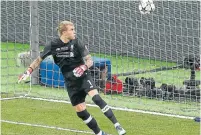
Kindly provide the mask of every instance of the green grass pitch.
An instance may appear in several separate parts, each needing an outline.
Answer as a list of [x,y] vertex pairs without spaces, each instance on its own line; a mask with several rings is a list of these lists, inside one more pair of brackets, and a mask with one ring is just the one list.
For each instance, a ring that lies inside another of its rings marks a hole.
[[[90,131],[87,127],[76,115],[73,108],[70,104],[63,103],[59,103],[43,101],[27,99],[15,99],[13,100],[6,100],[1,102],[2,106],[2,120],[7,120],[26,123],[43,125],[54,126],[71,129],[75,129],[79,130]],[[127,131],[127,135],[199,135],[199,128],[200,124],[195,122],[192,120],[183,119],[152,115],[146,114],[136,113],[132,112],[118,111],[115,110],[114,112],[119,121],[122,125]],[[24,135],[76,135],[78,134],[83,135],[85,134],[58,130],[54,129],[49,129],[45,128],[28,126],[11,124],[7,123],[2,123],[2,134],[5,135],[17,134]],[[88,111],[90,112],[92,116],[96,118],[98,123],[103,130],[111,134],[115,135],[117,134],[113,126],[109,120],[104,116],[99,108],[88,107]]]
[[[17,99],[13,100],[9,100],[1,101],[2,109],[2,120],[7,120],[27,123],[61,127],[64,128],[90,131],[87,127],[76,115],[73,109],[69,104],[49,102],[26,99]],[[199,124],[191,120],[159,116],[121,111],[114,111],[119,120],[128,132],[128,135],[198,135],[200,131],[199,128]],[[18,67],[16,65],[17,54],[24,51],[28,51],[30,47],[26,44],[12,43],[1,43],[1,97],[11,97],[17,93],[27,93],[30,88],[29,84],[16,84],[18,75],[24,72],[26,68]],[[162,101],[133,97],[124,97],[121,95],[101,95],[107,101],[109,105],[124,106],[130,108],[166,113],[193,116],[199,116],[200,103],[184,102],[180,103],[168,101]],[[112,61],[112,73],[118,73],[131,71],[140,69],[141,70],[147,70],[157,68],[163,66],[173,66],[177,63],[170,62],[136,58],[121,56],[114,56],[102,54],[92,54],[96,56],[108,58]],[[9,135],[13,134],[20,135],[72,135],[83,134],[72,132],[46,128],[29,126],[12,124],[2,122],[2,135]],[[179,70],[166,71],[137,75],[134,77],[153,77],[156,81],[158,86],[163,83],[173,84],[181,88],[183,80],[188,79],[190,75],[189,70],[177,69]],[[33,96],[45,98],[52,98],[64,100],[67,100],[67,93],[62,89],[47,87],[37,85],[35,86],[31,86],[30,96]],[[88,110],[97,120],[101,128],[107,132],[114,135],[116,134],[114,127],[104,116],[98,108],[89,107]],[[196,72],[196,79],[200,79],[200,72]],[[124,80],[126,78],[121,76],[120,79]],[[88,97],[86,101],[92,101]]]

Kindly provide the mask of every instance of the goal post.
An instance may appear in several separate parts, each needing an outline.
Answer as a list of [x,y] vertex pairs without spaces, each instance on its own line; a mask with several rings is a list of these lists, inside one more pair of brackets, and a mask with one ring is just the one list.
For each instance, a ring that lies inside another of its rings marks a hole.
[[[38,2],[36,1],[30,1],[30,44],[31,48],[30,46],[31,55],[30,55],[31,57],[31,61],[35,60],[39,55],[40,54],[39,45],[39,28],[38,24],[39,26],[38,13]],[[38,68],[34,70],[31,76],[31,84],[39,84],[39,70]]]
[[[57,36],[56,28],[59,22],[65,20],[71,20],[75,25],[77,37],[88,47],[93,57],[97,57],[109,61],[112,75],[117,75],[116,78],[108,79],[106,83],[109,88],[116,87],[115,82],[122,83],[123,87],[121,93],[115,92],[115,88],[108,93],[104,91],[100,92],[102,97],[107,101],[109,105],[116,107],[131,109],[178,115],[190,116],[194,117],[199,115],[200,105],[200,71],[192,68],[198,60],[200,40],[200,1],[154,1],[155,9],[151,14],[141,14],[139,10],[139,1],[127,0],[129,1],[1,1],[1,14],[2,26],[1,33],[1,51],[2,55],[1,60],[2,94],[6,97],[13,97],[26,94],[27,97],[40,98],[54,100],[69,100],[66,90],[64,86],[55,87],[55,81],[59,84],[63,81],[60,72],[54,64],[50,56],[44,62],[45,70],[40,67],[32,76],[28,82],[21,84],[16,83],[19,74],[24,72],[27,67],[22,64],[30,62],[38,56],[44,45]],[[40,72],[42,69],[46,75],[51,73],[51,78],[42,78]],[[41,79],[46,79],[46,81],[50,81],[53,85],[45,85],[41,83]],[[187,58],[187,68],[177,65],[184,64],[184,58]],[[89,97],[87,97],[87,103],[93,103]],[[58,80],[54,80],[56,74]],[[191,75],[195,79],[190,79]],[[20,61],[18,65],[17,59]],[[51,64],[51,69],[48,68]],[[31,60],[27,62],[24,60]]]

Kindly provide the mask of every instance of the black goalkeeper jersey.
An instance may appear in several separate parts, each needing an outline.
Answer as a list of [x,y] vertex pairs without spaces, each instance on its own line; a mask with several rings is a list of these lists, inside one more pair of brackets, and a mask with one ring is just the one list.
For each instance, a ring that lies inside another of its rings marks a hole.
[[71,71],[78,66],[85,63],[84,62],[83,57],[84,57],[90,53],[86,47],[87,46],[82,45],[80,41],[76,38],[75,40],[71,40],[67,43],[63,43],[63,42],[60,38],[56,38],[47,45],[45,47],[43,51],[40,56],[43,60],[44,59],[49,55],[52,55],[55,63],[59,66],[63,74],[64,73],[69,72]]

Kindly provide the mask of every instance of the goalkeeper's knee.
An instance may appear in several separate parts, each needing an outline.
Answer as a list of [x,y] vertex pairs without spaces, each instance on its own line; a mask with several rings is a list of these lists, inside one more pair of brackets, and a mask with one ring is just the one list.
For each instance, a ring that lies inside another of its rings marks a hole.
[[96,95],[92,97],[92,99],[96,105],[98,105],[101,109],[101,110],[105,115],[106,116],[111,120],[114,124],[118,122],[117,121],[112,111],[105,101],[98,95]]
[[[83,120],[84,121],[90,118],[92,116],[86,111],[88,110],[84,110],[80,112],[77,112],[77,116]],[[86,122],[86,124],[87,124],[87,123]]]
[[98,95],[94,95],[92,98],[93,102],[101,108],[102,112],[105,112],[109,110],[110,109],[106,102],[99,96],[101,95],[96,94]]

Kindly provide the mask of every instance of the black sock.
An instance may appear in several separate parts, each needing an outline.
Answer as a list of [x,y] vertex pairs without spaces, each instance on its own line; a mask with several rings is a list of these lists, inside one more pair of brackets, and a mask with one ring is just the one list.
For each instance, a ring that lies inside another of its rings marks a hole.
[[117,123],[117,120],[114,114],[107,104],[99,95],[96,95],[92,97],[92,99],[96,105],[98,105],[101,109],[103,113],[104,113],[107,118],[111,120],[113,124]]
[[100,128],[99,128],[95,119],[93,117],[92,120],[86,125],[92,130],[93,130],[94,133],[97,134],[100,132]]
[[94,133],[97,134],[100,132],[100,129],[95,119],[93,118],[92,117],[87,111],[88,110],[85,110],[81,112],[77,112],[78,117],[81,118],[90,129],[93,130]]
[[[107,118],[111,120],[113,124],[117,123],[117,120],[114,114],[111,109],[110,109],[108,105],[106,105],[102,110],[102,111]],[[106,110],[107,110],[107,111],[106,112]]]

